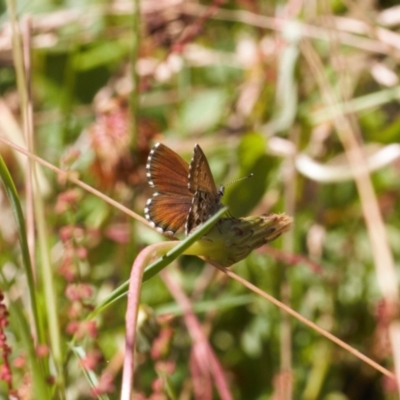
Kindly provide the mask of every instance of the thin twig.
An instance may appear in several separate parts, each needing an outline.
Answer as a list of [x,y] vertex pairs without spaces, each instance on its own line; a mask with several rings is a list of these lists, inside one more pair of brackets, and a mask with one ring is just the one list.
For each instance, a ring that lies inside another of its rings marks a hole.
[[213,265],[227,275],[249,289],[267,300],[281,309],[291,315],[304,324],[308,326],[323,336],[324,336],[336,344],[382,373],[383,374],[391,378],[395,378],[394,374],[379,364],[352,347],[332,334],[317,325],[304,317],[272,296],[257,287],[239,276],[230,270],[207,260]]
[[74,172],[62,170],[56,167],[52,164],[33,154],[23,148],[0,136],[0,141],[8,145],[17,151],[23,154],[29,158],[35,161],[56,173],[62,178],[67,180],[79,186],[88,192],[93,194],[128,215],[146,225],[150,226],[147,220],[143,217],[105,195],[101,192],[95,189],[89,185],[74,177]]

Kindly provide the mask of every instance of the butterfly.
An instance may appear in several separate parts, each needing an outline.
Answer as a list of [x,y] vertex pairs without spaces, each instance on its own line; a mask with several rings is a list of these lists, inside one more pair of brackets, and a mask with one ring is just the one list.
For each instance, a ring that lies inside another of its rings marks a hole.
[[202,150],[197,143],[194,148],[192,160],[189,164],[176,153],[162,143],[156,143],[149,154],[146,166],[147,178],[150,186],[155,189],[152,197],[148,199],[144,211],[146,218],[157,231],[171,237],[180,232],[184,231],[186,235],[203,223],[219,210],[222,206],[220,201],[224,193],[224,185],[217,189],[207,160]]

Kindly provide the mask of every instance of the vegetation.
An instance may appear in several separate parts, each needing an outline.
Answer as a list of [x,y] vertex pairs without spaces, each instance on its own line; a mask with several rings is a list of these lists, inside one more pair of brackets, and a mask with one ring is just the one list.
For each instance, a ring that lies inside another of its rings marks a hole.
[[[0,6],[0,175],[3,184],[0,213],[0,397],[26,399],[129,399],[132,387],[135,399],[226,399],[383,400],[399,398],[400,378],[398,259],[400,255],[399,163],[400,155],[399,63],[400,57],[400,9],[394,1],[366,2],[334,1],[308,2],[222,1],[206,2],[170,0],[53,2],[8,0]],[[254,177],[227,185],[222,202],[229,208],[230,220],[220,214],[187,238],[170,241],[148,225],[143,211],[153,192],[147,183],[146,162],[154,143],[162,142],[190,163],[195,143],[204,150],[216,183],[228,183],[252,173]],[[243,243],[262,226],[261,240]],[[290,217],[294,218],[291,229],[272,243],[259,247],[287,230]],[[136,343],[134,360],[128,348]],[[208,242],[221,246],[206,251]],[[140,307],[134,301],[141,290]]]

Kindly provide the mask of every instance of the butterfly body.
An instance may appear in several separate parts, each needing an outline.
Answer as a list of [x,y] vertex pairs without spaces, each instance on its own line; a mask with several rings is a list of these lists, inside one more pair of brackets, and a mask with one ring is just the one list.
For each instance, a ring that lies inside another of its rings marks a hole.
[[224,191],[222,187],[217,189],[207,160],[199,145],[194,146],[193,156],[189,166],[179,155],[161,143],[157,143],[149,154],[146,168],[149,185],[156,190],[153,195],[146,203],[145,212],[146,219],[150,221],[151,225],[160,232],[168,236],[173,236],[179,232],[185,231],[186,235],[198,226],[203,223],[219,210],[222,206],[220,201]]

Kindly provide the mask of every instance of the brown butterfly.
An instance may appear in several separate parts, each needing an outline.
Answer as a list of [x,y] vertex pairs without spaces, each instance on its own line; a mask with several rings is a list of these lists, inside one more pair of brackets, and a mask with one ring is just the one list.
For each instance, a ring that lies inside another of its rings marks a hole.
[[149,154],[146,168],[149,185],[155,189],[153,196],[147,201],[144,211],[146,218],[159,232],[172,237],[176,233],[185,231],[186,236],[195,228],[206,221],[222,207],[220,201],[224,193],[224,185],[217,189],[207,160],[199,145],[195,145],[190,165],[186,162],[176,153],[161,143],[157,143]]

